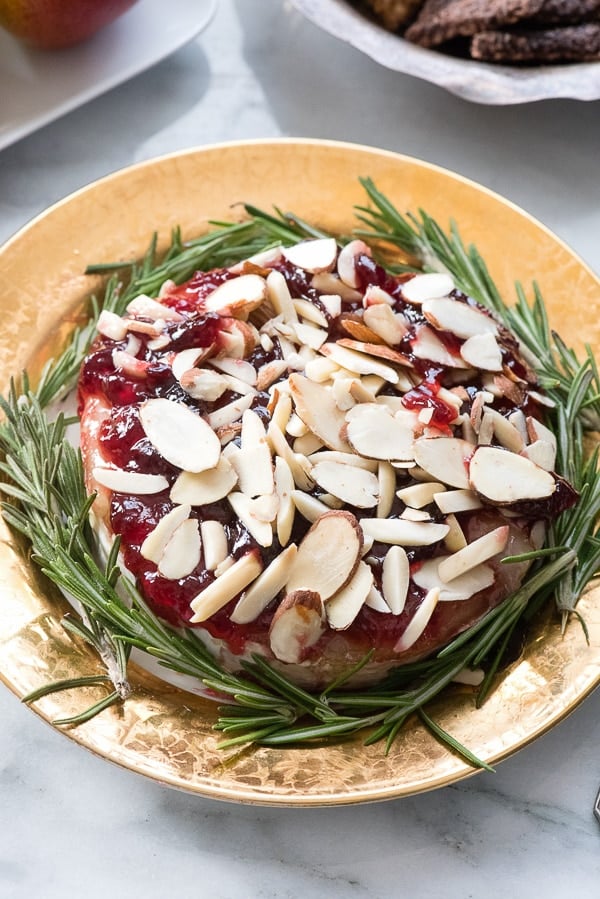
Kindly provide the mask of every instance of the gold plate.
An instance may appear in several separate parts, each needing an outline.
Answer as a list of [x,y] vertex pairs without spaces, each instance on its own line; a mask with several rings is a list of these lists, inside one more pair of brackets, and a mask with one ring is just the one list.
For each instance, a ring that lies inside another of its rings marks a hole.
[[[239,201],[288,209],[326,229],[343,232],[353,226],[353,204],[365,202],[358,176],[370,176],[401,210],[425,209],[444,226],[456,219],[465,242],[477,244],[504,296],[513,299],[515,279],[528,285],[537,280],[545,297],[551,322],[569,343],[581,349],[581,336],[598,347],[600,281],[565,245],[537,221],[497,195],[452,173],[413,159],[366,147],[322,141],[275,140],[229,144],[175,154],[120,171],[70,196],[30,223],[0,250],[3,327],[0,337],[0,367],[4,389],[10,374],[40,365],[59,335],[66,333],[83,299],[98,283],[82,274],[86,263],[140,257],[156,228],[164,245],[177,223],[187,238],[203,232],[207,220],[239,216]],[[218,751],[214,706],[133,668],[133,695],[122,708],[111,708],[84,725],[63,732],[99,755],[152,779],[208,797],[267,805],[308,806],[345,804],[394,798],[443,786],[472,774],[474,770],[442,747],[416,722],[405,729],[386,757],[380,744],[365,750],[360,736],[331,747],[255,748],[232,756]],[[562,637],[555,620],[540,620],[523,653],[481,710],[475,710],[472,690],[458,687],[435,703],[431,713],[441,725],[491,765],[505,758],[562,720],[600,681],[600,591],[590,590],[579,605],[589,629],[589,646],[576,623]],[[2,525],[0,548],[0,676],[17,697],[51,680],[101,672],[97,660],[60,626],[65,603],[41,578]],[[97,688],[48,696],[36,705],[36,713],[49,721],[75,713],[103,695]]]

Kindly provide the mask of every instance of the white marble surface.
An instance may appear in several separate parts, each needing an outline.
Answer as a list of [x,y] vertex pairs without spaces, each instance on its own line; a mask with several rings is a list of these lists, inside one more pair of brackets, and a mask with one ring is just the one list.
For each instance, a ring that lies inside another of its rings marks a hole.
[[[6,690],[0,690],[0,899],[54,899],[65,895],[159,897],[167,896],[256,897],[408,897],[462,899],[538,896],[587,898],[600,895],[600,827],[592,817],[592,802],[600,780],[600,693],[593,694],[568,720],[489,774],[480,774],[455,786],[413,798],[354,808],[300,810],[236,807],[175,792],[95,758],[40,722]],[[386,70],[306,23],[296,12],[274,0],[222,0],[214,21],[199,38],[146,73],[0,152],[0,239],[5,239],[44,207],[97,177],[135,161],[180,148],[228,139],[285,135],[323,137],[370,143],[411,154],[461,172],[509,197],[545,222],[600,272],[600,102],[550,101],[522,107],[492,108],[466,103],[431,85]]]

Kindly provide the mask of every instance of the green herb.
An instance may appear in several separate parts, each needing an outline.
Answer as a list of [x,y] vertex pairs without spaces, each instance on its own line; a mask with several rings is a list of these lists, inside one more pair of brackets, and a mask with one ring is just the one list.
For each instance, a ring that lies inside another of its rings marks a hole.
[[[35,390],[26,377],[0,403],[6,417],[0,427],[5,519],[31,543],[32,557],[49,579],[80,606],[82,615],[68,614],[63,624],[92,646],[102,659],[108,675],[74,679],[45,686],[24,698],[31,702],[52,691],[105,683],[113,687],[102,700],[73,718],[58,723],[72,725],[83,722],[110,705],[128,700],[127,664],[131,646],[143,649],[168,669],[198,678],[224,701],[216,727],[224,734],[223,747],[252,743],[279,745],[341,739],[366,729],[366,743],[384,740],[388,749],[406,720],[416,715],[435,736],[472,765],[487,767],[433,721],[425,708],[466,668],[486,667],[478,698],[479,704],[488,696],[512,635],[554,596],[565,625],[584,589],[600,568],[600,537],[596,525],[600,504],[600,484],[596,451],[586,458],[583,448],[585,431],[596,429],[600,420],[600,378],[590,349],[581,363],[550,328],[537,286],[530,306],[518,284],[516,305],[506,307],[475,247],[465,247],[454,225],[446,232],[424,212],[403,217],[368,179],[363,182],[370,204],[356,210],[361,227],[355,233],[380,242],[389,269],[448,270],[462,289],[493,310],[516,335],[554,405],[548,421],[558,440],[558,469],[581,494],[580,502],[551,525],[547,548],[527,555],[532,564],[520,589],[430,659],[397,668],[382,684],[356,692],[342,690],[344,683],[368,658],[318,695],[299,688],[256,655],[238,676],[225,671],[211,656],[193,630],[176,630],[158,619],[117,565],[118,540],[105,564],[101,564],[88,515],[93,499],[85,494],[81,456],[66,440],[67,419],[62,415],[51,421],[45,409],[72,388],[102,308],[121,314],[131,299],[141,293],[156,295],[164,280],[185,281],[195,270],[230,264],[278,242],[292,243],[305,236],[319,236],[323,233],[292,215],[246,207],[247,220],[239,224],[215,223],[213,231],[185,244],[176,229],[169,248],[159,261],[156,237],[142,261],[89,267],[89,273],[110,273],[103,301],[91,300],[88,323],[75,334],[61,356],[47,365]],[[390,261],[384,251],[392,246],[401,251],[402,261]]]

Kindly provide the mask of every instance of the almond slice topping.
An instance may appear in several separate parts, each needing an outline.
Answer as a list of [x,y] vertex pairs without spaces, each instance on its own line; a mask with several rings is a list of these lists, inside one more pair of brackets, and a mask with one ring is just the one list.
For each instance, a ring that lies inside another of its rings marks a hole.
[[475,334],[467,339],[461,347],[460,352],[462,357],[470,366],[488,371],[502,371],[502,353],[494,335],[491,331],[480,334]]
[[365,324],[375,333],[389,345],[393,346],[399,343],[407,332],[408,328],[403,318],[393,312],[393,311],[387,303],[378,303],[366,307],[363,317]]
[[509,534],[509,528],[506,524],[478,538],[439,563],[438,572],[440,579],[447,583],[496,555],[505,548]]
[[93,479],[98,484],[114,492],[138,495],[148,495],[158,493],[168,488],[169,484],[168,480],[162,475],[145,474],[116,468],[95,467],[92,472]]
[[354,574],[361,556],[363,541],[362,531],[355,517],[349,511],[327,511],[313,524],[300,543],[295,561],[292,566],[287,584],[288,591],[304,588],[316,591],[324,602],[347,584]]
[[378,479],[378,488],[379,498],[377,506],[377,517],[384,519],[390,514],[394,502],[396,482],[396,472],[392,465],[386,461],[380,461],[378,465],[377,475]]
[[391,612],[382,595],[375,585],[373,585],[368,594],[364,604],[369,608],[377,612],[385,614],[390,614]]
[[272,620],[269,633],[271,650],[276,658],[283,662],[294,664],[302,661],[308,649],[318,641],[324,630],[323,615],[323,604],[318,593],[307,589],[299,589],[288,593],[277,608]]
[[127,333],[127,326],[122,317],[113,312],[106,310],[102,310],[98,319],[97,325],[97,329],[100,334],[116,341],[120,341],[124,339]]
[[392,384],[398,384],[400,380],[399,374],[392,367],[379,362],[371,356],[367,356],[362,353],[347,348],[336,343],[325,343],[320,347],[320,352],[335,362],[341,367],[358,374],[375,374],[381,376],[386,381]]
[[414,457],[414,432],[402,418],[396,418],[385,405],[376,403],[364,403],[355,406],[346,413],[346,427],[345,436],[358,454],[374,459],[411,461]]
[[193,398],[212,402],[220,398],[229,388],[228,382],[224,376],[214,371],[207,369],[202,369],[190,367],[181,373],[178,378],[181,386],[186,393]]
[[199,527],[196,519],[188,518],[179,525],[173,533],[167,543],[158,565],[158,572],[164,577],[171,580],[177,580],[190,574],[200,562],[201,546]]
[[263,566],[257,552],[250,551],[235,562],[191,601],[190,606],[194,613],[189,623],[198,623],[206,620],[230,601],[262,573]]
[[436,504],[442,513],[449,514],[481,508],[482,504],[477,495],[471,489],[460,489],[450,491],[436,492],[433,498]]
[[192,410],[182,404],[163,398],[145,400],[139,408],[140,421],[148,439],[161,456],[173,465],[182,469],[193,472],[199,472],[215,467],[219,460],[221,448],[220,441],[208,423]]
[[357,239],[351,241],[343,247],[339,254],[337,261],[337,271],[342,281],[348,286],[355,289],[360,287],[360,279],[356,269],[356,258],[361,255],[372,256],[372,252],[371,248],[361,240]]
[[408,625],[406,629],[394,647],[394,651],[399,653],[407,650],[418,640],[425,630],[434,612],[440,597],[440,592],[439,588],[432,588],[427,593]]
[[408,546],[422,546],[431,545],[444,539],[449,529],[447,525],[430,522],[416,522],[403,519],[378,519],[361,519],[360,524],[366,536],[371,538],[375,541],[393,545]]
[[342,463],[324,461],[314,466],[312,470],[312,476],[320,487],[352,506],[359,508],[371,508],[377,504],[379,486],[378,479],[376,475],[359,467]]
[[415,332],[415,336],[411,342],[412,351],[415,357],[437,363],[444,366],[452,368],[464,369],[468,367],[467,363],[458,355],[451,353],[430,327],[426,325],[420,325]]
[[455,487],[465,489],[470,487],[467,464],[475,448],[469,443],[459,438],[445,437],[423,437],[416,440],[414,446],[414,458],[418,465],[431,476],[442,483]]
[[187,503],[191,506],[200,506],[223,499],[236,485],[238,478],[236,472],[228,459],[222,455],[215,468],[195,473],[182,470],[171,488],[170,497],[174,503]]
[[238,421],[242,416],[244,411],[250,408],[254,400],[254,394],[250,394],[241,396],[237,399],[219,408],[208,414],[207,419],[210,427],[215,429],[220,428]]
[[424,274],[418,274],[402,285],[402,292],[404,299],[411,303],[420,304],[428,300],[445,297],[453,290],[455,285],[450,275],[443,273],[426,273]]
[[422,310],[425,316],[437,330],[449,331],[459,337],[465,339],[486,333],[490,333],[495,336],[498,332],[497,324],[492,318],[479,309],[462,302],[451,299],[432,299],[422,303]]
[[337,244],[335,238],[319,238],[303,241],[282,250],[284,257],[294,265],[311,273],[330,272],[335,265],[337,254]]
[[294,506],[303,517],[308,521],[312,523],[316,522],[321,516],[330,511],[330,507],[320,500],[308,493],[302,492],[304,491],[293,489],[291,496]]
[[191,505],[186,504],[176,506],[171,510],[160,520],[156,526],[147,536],[141,546],[140,552],[143,557],[158,564],[165,550],[167,544],[180,524],[190,517]]
[[382,586],[383,596],[392,613],[399,616],[404,608],[408,592],[410,579],[410,569],[408,557],[404,549],[400,545],[390,547],[384,559],[382,569]]
[[524,456],[515,454],[505,449],[480,445],[474,453],[469,466],[470,485],[477,493],[493,502],[503,504],[529,500],[544,499],[552,495],[556,489],[556,481],[552,475]]
[[295,558],[298,547],[294,544],[290,544],[284,551],[277,556],[249,587],[244,593],[236,605],[230,617],[231,621],[237,624],[245,624],[255,620],[284,587],[288,577],[289,567]]
[[270,522],[262,521],[252,514],[252,506],[253,500],[246,495],[240,492],[233,492],[228,494],[227,499],[235,513],[251,535],[257,542],[260,546],[267,547],[271,546],[273,541],[273,530]]
[[299,374],[292,374],[288,379],[297,414],[314,434],[326,445],[332,449],[347,452],[352,449],[346,440],[342,438],[340,433],[346,422],[344,413],[338,409],[332,392],[325,387]]
[[373,573],[369,565],[364,562],[360,561],[354,574],[350,581],[325,603],[325,610],[329,626],[335,630],[343,630],[349,627],[355,619],[366,600],[373,585]]
[[127,312],[132,315],[153,320],[158,320],[178,322],[183,320],[183,316],[175,310],[144,294],[140,294],[127,304]]
[[236,318],[245,318],[255,309],[263,303],[267,292],[267,285],[265,279],[255,274],[246,274],[228,280],[221,284],[210,294],[204,299],[204,308],[210,312],[216,312]]
[[207,519],[201,522],[200,527],[205,568],[210,571],[214,570],[228,557],[228,547],[226,531],[224,527],[219,521]]
[[433,502],[436,494],[442,492],[446,489],[443,484],[436,482],[423,482],[425,483],[415,484],[410,486],[396,491],[396,496],[407,505],[415,509],[421,509]]
[[477,565],[463,574],[458,576],[448,583],[441,579],[438,572],[438,565],[449,557],[443,556],[434,559],[426,560],[413,572],[412,577],[415,584],[422,589],[429,590],[435,587],[440,589],[440,601],[460,601],[469,599],[476,593],[489,587],[494,583],[495,578],[493,570],[490,566],[483,564]]

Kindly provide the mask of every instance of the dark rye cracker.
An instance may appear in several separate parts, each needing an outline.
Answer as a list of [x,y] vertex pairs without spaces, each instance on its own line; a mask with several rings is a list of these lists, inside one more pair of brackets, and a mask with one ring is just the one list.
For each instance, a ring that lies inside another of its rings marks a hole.
[[474,59],[495,63],[526,63],[531,64],[544,63],[600,61],[600,24],[585,24],[576,26],[543,30],[511,32],[493,31],[483,32],[474,36],[471,43],[471,54]]
[[479,32],[501,29],[537,15],[543,7],[544,0],[426,0],[422,10],[413,24],[407,29],[405,36],[408,40],[426,47],[434,47],[459,37],[470,37]]
[[571,25],[582,24],[586,22],[600,21],[600,0],[545,0],[540,11],[527,23],[534,25]]

